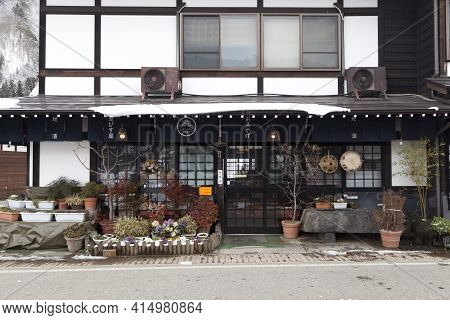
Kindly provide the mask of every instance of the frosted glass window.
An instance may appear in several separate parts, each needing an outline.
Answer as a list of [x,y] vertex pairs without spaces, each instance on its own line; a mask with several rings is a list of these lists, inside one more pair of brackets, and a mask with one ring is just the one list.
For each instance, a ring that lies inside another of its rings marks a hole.
[[258,65],[258,31],[257,16],[253,15],[249,16],[245,15],[240,15],[236,16],[232,15],[223,15],[221,21],[221,52],[222,68],[256,68]]
[[338,68],[339,64],[339,56],[338,52],[339,48],[338,41],[338,17],[310,16],[303,16],[303,64],[303,68],[319,68],[323,69]]
[[298,16],[289,17],[289,16],[282,17],[278,16],[264,16],[264,68],[300,68],[300,24]]
[[219,62],[220,56],[219,16],[208,16],[202,17],[188,16],[184,18],[184,67],[190,69],[217,69],[221,66]]

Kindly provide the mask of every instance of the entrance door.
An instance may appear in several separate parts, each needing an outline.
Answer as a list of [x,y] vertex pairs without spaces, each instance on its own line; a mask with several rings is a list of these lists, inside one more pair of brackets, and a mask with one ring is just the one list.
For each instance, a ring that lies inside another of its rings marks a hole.
[[263,174],[263,148],[260,146],[229,146],[226,153],[226,187],[225,191],[226,195],[226,213],[225,222],[226,232],[236,234],[241,233],[252,234],[273,232],[267,223],[266,218],[266,210],[265,206],[266,200],[266,186],[268,183]]

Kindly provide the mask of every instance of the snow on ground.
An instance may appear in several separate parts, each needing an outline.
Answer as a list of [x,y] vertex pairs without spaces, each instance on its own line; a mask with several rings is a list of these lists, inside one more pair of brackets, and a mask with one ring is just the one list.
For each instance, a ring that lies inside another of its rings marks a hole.
[[73,260],[102,260],[107,259],[106,257],[98,256],[93,256],[81,255],[77,255],[72,257]]
[[90,108],[91,111],[97,112],[109,117],[116,117],[138,115],[180,115],[184,114],[188,115],[197,114],[217,114],[229,112],[256,111],[305,112],[314,115],[323,116],[329,113],[338,112],[352,112],[347,108],[315,104],[279,103],[221,103],[183,104],[150,104],[128,105],[103,106]]
[[368,253],[381,255],[392,254],[428,254],[432,252],[428,251],[417,251],[389,250],[350,250],[342,251],[329,250],[325,251],[320,251],[322,254],[330,256],[344,256],[351,253]]
[[52,257],[34,256],[0,256],[0,261],[63,261],[64,259],[64,257]]

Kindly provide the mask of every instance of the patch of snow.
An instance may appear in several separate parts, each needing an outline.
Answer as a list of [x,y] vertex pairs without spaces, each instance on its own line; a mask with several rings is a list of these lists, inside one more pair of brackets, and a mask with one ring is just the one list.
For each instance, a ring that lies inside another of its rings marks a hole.
[[19,99],[9,98],[0,98],[0,109],[15,109],[19,107],[18,104],[20,101]]
[[75,255],[77,256],[73,256],[72,259],[77,260],[103,260],[108,258],[100,256],[95,256],[79,255]]
[[62,261],[65,259],[62,257],[51,257],[33,256],[0,256],[0,261]]
[[323,254],[330,256],[344,256],[348,253],[344,251],[345,252],[340,252],[332,250],[327,250],[329,251],[322,251]]
[[183,104],[150,104],[128,105],[103,106],[88,108],[91,110],[109,117],[117,117],[137,115],[156,115],[205,114],[248,111],[278,111],[305,112],[314,115],[323,116],[329,113],[338,112],[351,112],[351,109],[333,106],[314,104],[282,103],[221,103]]
[[430,110],[439,111],[439,108],[437,107],[431,107],[427,109]]
[[37,82],[35,87],[34,88],[30,93],[29,95],[30,97],[34,97],[39,95],[39,82]]

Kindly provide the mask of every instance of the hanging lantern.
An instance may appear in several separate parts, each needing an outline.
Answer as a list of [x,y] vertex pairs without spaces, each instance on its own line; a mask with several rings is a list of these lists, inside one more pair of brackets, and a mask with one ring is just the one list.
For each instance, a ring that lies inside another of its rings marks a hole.
[[122,127],[122,128],[119,129],[117,136],[117,140],[121,142],[125,142],[128,141],[128,137],[126,129]]

